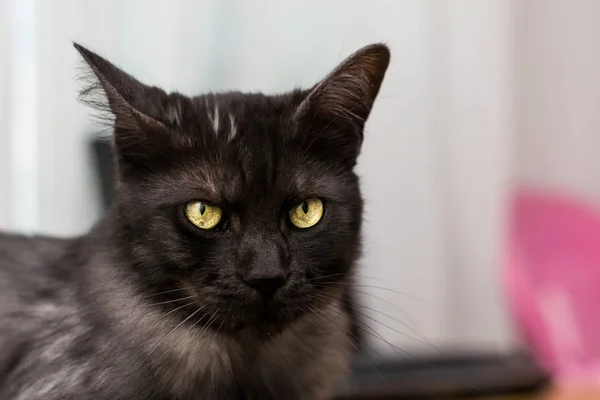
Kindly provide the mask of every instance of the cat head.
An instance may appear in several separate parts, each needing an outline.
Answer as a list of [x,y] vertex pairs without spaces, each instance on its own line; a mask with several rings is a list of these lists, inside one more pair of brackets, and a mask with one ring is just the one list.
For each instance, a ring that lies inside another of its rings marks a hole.
[[358,180],[354,168],[362,144],[364,127],[381,85],[390,57],[388,48],[380,44],[365,47],[352,55],[312,88],[278,95],[251,94],[232,92],[188,97],[143,84],[96,54],[76,44],[91,73],[92,81],[82,92],[82,100],[110,118],[118,166],[118,181],[116,203],[112,214],[117,248],[142,292],[165,309],[186,317],[195,312],[192,322],[230,332],[248,329],[277,329],[309,312],[315,312],[343,294],[359,252],[362,204]]

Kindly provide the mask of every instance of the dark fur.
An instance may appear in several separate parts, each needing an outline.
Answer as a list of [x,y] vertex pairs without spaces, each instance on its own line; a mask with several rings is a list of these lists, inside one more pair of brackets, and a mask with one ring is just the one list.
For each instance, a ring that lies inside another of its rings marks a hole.
[[[0,399],[327,399],[334,379],[346,370],[348,358],[347,316],[342,302],[359,252],[362,203],[354,168],[362,140],[363,128],[390,60],[386,46],[373,45],[353,55],[313,89],[274,96],[258,94],[225,93],[188,98],[143,85],[92,52],[76,45],[93,73],[93,79],[82,93],[83,99],[110,117],[118,156],[119,178],[116,201],[109,215],[86,236],[67,240],[0,235]],[[203,231],[190,224],[182,213],[186,202],[200,199],[221,206],[226,218],[215,230]],[[315,227],[301,231],[290,224],[286,212],[300,200],[318,196],[326,204],[324,217]],[[288,281],[272,295],[263,295],[244,282],[248,274],[262,275],[281,270]]]

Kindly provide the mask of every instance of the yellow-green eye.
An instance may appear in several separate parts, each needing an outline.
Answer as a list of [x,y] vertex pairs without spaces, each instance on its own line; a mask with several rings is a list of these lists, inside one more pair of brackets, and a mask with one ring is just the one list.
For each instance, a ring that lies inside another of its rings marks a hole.
[[215,206],[198,201],[188,203],[185,209],[185,214],[189,221],[199,228],[207,230],[216,227],[222,219],[222,210]]
[[317,198],[312,198],[304,201],[289,211],[289,218],[293,225],[299,228],[310,228],[319,222],[322,218],[324,209],[322,201]]

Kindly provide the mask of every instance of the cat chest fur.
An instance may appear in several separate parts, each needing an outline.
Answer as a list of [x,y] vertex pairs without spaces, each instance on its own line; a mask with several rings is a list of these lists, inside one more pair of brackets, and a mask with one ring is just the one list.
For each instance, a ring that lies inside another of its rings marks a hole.
[[[322,310],[324,320],[311,315],[297,321],[283,331],[265,338],[247,337],[243,339],[235,339],[210,332],[199,333],[194,330],[183,329],[162,342],[166,345],[154,351],[151,359],[143,361],[144,367],[155,371],[158,383],[172,398],[209,399],[227,398],[294,399],[315,399],[328,398],[331,392],[331,383],[346,371],[350,343],[345,335],[348,321],[337,305],[329,311]],[[161,339],[163,332],[156,332],[154,336]],[[154,345],[151,339],[146,344]]]

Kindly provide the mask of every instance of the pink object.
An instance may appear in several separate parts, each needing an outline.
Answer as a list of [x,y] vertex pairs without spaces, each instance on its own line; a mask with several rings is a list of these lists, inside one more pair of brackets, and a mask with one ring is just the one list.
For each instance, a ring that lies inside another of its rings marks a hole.
[[504,276],[510,307],[520,329],[531,349],[542,365],[546,367],[558,383],[564,385],[600,385],[600,211],[573,199],[553,194],[530,191],[519,191],[516,196],[511,213],[508,260],[505,264]]

